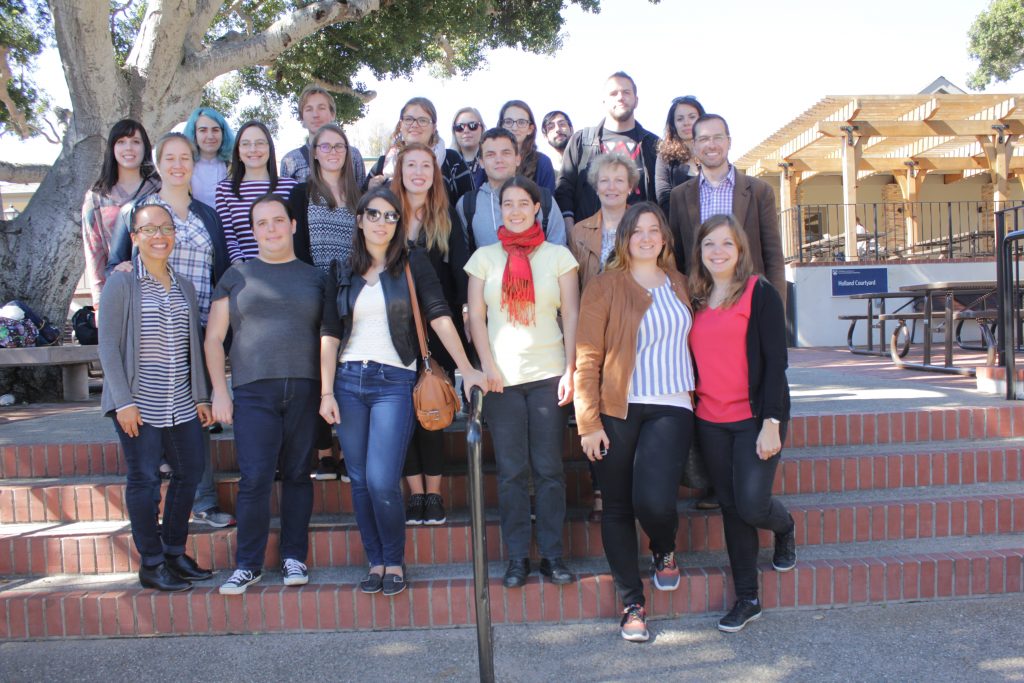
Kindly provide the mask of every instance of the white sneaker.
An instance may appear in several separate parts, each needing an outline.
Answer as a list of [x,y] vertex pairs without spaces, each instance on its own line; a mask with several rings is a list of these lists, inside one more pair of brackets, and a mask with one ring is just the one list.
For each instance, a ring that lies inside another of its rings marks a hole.
[[259,582],[262,577],[262,572],[258,570],[254,571],[240,569],[236,569],[228,580],[219,587],[219,593],[227,595],[237,595],[244,594],[249,586]]
[[304,585],[308,583],[309,579],[307,567],[304,563],[292,558],[286,558],[283,562],[282,571],[284,585],[291,586]]

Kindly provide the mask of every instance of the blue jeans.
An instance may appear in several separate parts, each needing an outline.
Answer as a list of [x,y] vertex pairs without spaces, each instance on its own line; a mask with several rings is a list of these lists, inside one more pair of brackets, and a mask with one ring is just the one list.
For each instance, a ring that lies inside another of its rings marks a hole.
[[502,535],[511,559],[528,558],[531,534],[529,482],[532,474],[535,498],[537,545],[542,558],[560,558],[563,553],[562,535],[566,512],[566,500],[562,451],[569,406],[558,406],[557,390],[559,377],[504,387],[503,393],[489,392],[483,400],[484,416],[492,436],[498,472],[499,515]]
[[417,374],[413,371],[372,362],[349,361],[338,365],[334,388],[341,416],[338,434],[350,477],[356,519],[369,566],[397,566],[403,564],[405,541],[405,514],[400,484],[406,453],[415,423],[412,394]]
[[[203,459],[207,452],[204,447],[201,424],[197,418],[173,427],[159,428],[144,424],[139,427],[139,437],[129,437],[114,418],[114,426],[122,446],[127,466],[127,481],[125,495],[133,539],[144,565],[153,566],[164,561],[164,554],[177,555],[184,553],[188,530],[189,515],[196,487],[202,473]],[[158,470],[162,456],[166,458],[173,471],[165,499],[162,529],[158,525],[154,509],[154,499],[159,501],[161,481]]]
[[204,468],[197,487],[192,507],[193,512],[197,513],[206,511],[218,506],[218,502],[213,474],[211,439],[208,429],[202,428],[205,454],[204,452]]
[[313,504],[313,488],[310,476],[310,453],[313,446],[320,381],[290,378],[259,380],[234,388],[234,433],[240,477],[236,506],[237,536],[236,562],[239,569],[260,570],[264,562],[270,527],[270,497],[276,468],[281,472],[281,510],[280,557],[305,562],[308,551],[308,530]]

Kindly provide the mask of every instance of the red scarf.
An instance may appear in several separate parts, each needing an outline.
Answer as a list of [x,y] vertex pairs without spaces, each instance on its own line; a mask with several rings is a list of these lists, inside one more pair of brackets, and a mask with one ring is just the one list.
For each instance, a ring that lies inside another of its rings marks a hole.
[[519,233],[511,232],[501,225],[497,232],[497,236],[508,256],[502,280],[501,297],[501,308],[507,311],[508,320],[514,324],[525,326],[535,324],[535,296],[532,271],[528,255],[546,239],[538,221],[531,228]]

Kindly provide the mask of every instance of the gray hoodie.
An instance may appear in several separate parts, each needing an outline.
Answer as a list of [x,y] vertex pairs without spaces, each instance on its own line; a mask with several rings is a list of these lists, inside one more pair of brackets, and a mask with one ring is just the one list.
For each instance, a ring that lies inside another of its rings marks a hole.
[[[472,228],[476,249],[498,242],[496,233],[498,228],[502,224],[500,202],[497,193],[492,188],[489,182],[485,181],[478,190]],[[548,217],[546,236],[547,241],[555,244],[566,245],[566,233],[564,220],[556,203],[552,199],[551,208]],[[463,226],[467,225],[463,198],[459,198],[456,209]],[[542,220],[539,210],[537,218],[538,222]]]

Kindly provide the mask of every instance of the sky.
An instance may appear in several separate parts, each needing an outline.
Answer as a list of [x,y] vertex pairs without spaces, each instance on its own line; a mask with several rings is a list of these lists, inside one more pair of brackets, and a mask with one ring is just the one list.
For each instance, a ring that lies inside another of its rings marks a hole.
[[[555,56],[538,56],[507,49],[492,52],[481,69],[468,77],[439,80],[422,71],[411,78],[377,82],[367,72],[360,80],[378,93],[361,121],[347,126],[354,140],[367,139],[380,126],[394,126],[403,102],[414,96],[427,96],[438,106],[440,133],[450,142],[452,115],[463,105],[480,109],[488,126],[494,125],[502,102],[520,98],[529,103],[538,121],[550,109],[566,110],[577,128],[598,123],[602,117],[602,88],[608,74],[622,69],[636,80],[639,100],[636,118],[644,127],[661,134],[672,97],[695,94],[709,112],[720,113],[729,121],[733,140],[731,158],[736,159],[827,95],[914,94],[942,75],[965,90],[967,77],[976,65],[967,55],[967,29],[989,0],[862,0],[854,5],[813,0],[722,0],[708,1],[664,0],[656,5],[638,0],[602,0],[600,14],[587,14],[573,7],[565,11],[564,46]],[[41,141],[20,142],[7,135],[0,139],[0,159],[24,163],[56,158],[58,147]],[[279,154],[301,144],[304,132],[285,109],[277,142]],[[64,84],[58,57],[52,52],[39,61],[40,82]],[[991,86],[986,92],[1024,92],[1024,74]],[[56,102],[69,106],[66,88],[50,90]]]

